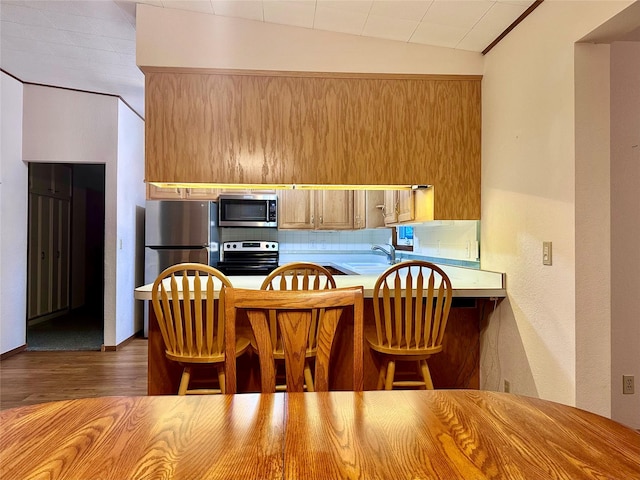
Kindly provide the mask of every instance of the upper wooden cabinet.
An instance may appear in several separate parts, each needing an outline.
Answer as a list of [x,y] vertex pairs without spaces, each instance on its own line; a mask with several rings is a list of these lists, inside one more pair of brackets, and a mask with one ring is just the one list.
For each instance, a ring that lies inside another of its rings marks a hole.
[[278,194],[278,229],[315,229],[315,198],[313,190],[281,190]]
[[414,191],[410,190],[389,190],[384,192],[384,196],[383,215],[385,224],[393,224],[416,221],[415,208],[415,202]]
[[70,198],[72,193],[72,170],[69,165],[48,163],[30,163],[29,186],[29,192],[36,194],[50,196],[60,198]]
[[221,190],[213,188],[194,188],[172,187],[161,187],[147,183],[147,193],[146,198],[150,200],[174,200],[178,199],[191,200],[216,200],[221,192]]
[[385,192],[381,190],[358,190],[354,192],[354,229],[376,228],[385,227],[383,210],[384,204],[384,198]]
[[434,214],[436,219],[480,219],[481,76],[467,76],[331,74],[200,70],[178,70],[145,68],[146,122],[146,182],[358,185],[421,184],[434,186]]
[[305,229],[328,230],[354,230],[354,192],[342,190],[282,190],[279,194],[279,214],[278,225],[280,229]]

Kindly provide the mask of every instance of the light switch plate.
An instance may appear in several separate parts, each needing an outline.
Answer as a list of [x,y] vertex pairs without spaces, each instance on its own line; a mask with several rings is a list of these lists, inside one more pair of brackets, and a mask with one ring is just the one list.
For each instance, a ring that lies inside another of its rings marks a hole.
[[552,265],[552,242],[548,241],[544,241],[546,242],[543,242],[543,265]]

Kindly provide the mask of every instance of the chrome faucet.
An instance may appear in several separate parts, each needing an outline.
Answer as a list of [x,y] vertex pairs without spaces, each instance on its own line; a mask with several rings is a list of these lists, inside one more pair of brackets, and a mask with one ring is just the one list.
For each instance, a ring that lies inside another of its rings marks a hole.
[[389,265],[394,265],[396,262],[396,250],[394,246],[390,244],[387,244],[388,248],[388,250],[383,247],[384,246],[378,245],[373,245],[371,249],[373,251],[378,250],[382,252],[386,255],[387,255]]

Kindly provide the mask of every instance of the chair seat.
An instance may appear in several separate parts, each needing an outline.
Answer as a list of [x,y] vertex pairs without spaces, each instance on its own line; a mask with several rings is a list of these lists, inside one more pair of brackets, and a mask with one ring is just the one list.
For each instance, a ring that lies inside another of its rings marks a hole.
[[442,351],[443,347],[442,344],[436,347],[422,348],[407,348],[406,346],[392,347],[380,345],[377,343],[377,339],[374,334],[372,335],[367,335],[366,338],[367,342],[372,350],[387,355],[396,355],[403,360],[419,360],[425,358]]
[[[188,355],[179,355],[165,350],[166,357],[171,360],[182,363],[195,364],[201,363],[204,364],[208,364],[223,363],[225,359],[225,355],[223,353],[214,355],[203,355],[199,357],[190,354]],[[237,337],[236,342],[236,358],[245,352],[251,343],[249,338],[241,337]]]

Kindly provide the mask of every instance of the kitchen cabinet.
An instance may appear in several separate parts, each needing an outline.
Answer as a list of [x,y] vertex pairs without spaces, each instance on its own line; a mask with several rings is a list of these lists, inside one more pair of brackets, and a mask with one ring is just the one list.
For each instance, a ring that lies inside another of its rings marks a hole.
[[350,190],[281,190],[279,194],[279,215],[278,224],[280,229],[344,230],[350,230],[354,228],[354,192]]
[[398,200],[397,191],[393,190],[384,191],[383,214],[384,221],[385,225],[398,223]]
[[72,175],[71,166],[62,164],[30,163],[29,168],[29,192],[31,193],[67,199],[71,197]]
[[415,220],[414,205],[414,192],[410,190],[401,190],[397,192],[397,206],[398,204],[397,215],[398,215],[397,219],[399,223],[411,221]]
[[69,305],[70,200],[31,193],[29,197],[29,219],[30,225],[28,243],[28,320],[68,309]]
[[257,185],[290,184],[341,185],[433,185],[442,192],[434,205],[435,218],[445,220],[480,219],[481,129],[481,77],[461,75],[421,75],[236,71],[159,68],[144,68],[147,112],[145,123],[145,177],[148,182],[192,182]]
[[315,196],[313,190],[283,190],[278,193],[278,229],[315,229],[315,219],[314,215],[315,211]]
[[228,189],[206,188],[165,187],[161,187],[151,184],[147,184],[147,199],[154,200],[177,200],[181,199],[188,200],[206,200],[217,201],[219,194],[272,194],[277,192],[273,189]]
[[433,188],[427,188],[418,190],[388,190],[384,192],[384,204],[383,208],[385,225],[394,225],[404,223],[434,221],[433,206]]
[[376,228],[385,227],[383,210],[384,208],[384,198],[385,192],[381,190],[358,190],[354,192],[354,229]]
[[152,200],[177,200],[181,199],[188,200],[217,200],[218,196],[221,192],[221,189],[209,188],[195,188],[173,187],[161,187],[147,183],[147,199]]

